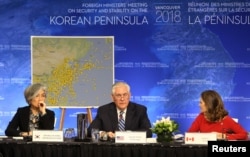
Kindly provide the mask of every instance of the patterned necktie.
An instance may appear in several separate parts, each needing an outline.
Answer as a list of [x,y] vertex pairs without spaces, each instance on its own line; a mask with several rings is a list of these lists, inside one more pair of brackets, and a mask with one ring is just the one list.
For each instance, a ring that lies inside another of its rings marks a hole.
[[120,131],[125,131],[125,122],[123,116],[124,111],[120,111],[119,117],[118,126]]

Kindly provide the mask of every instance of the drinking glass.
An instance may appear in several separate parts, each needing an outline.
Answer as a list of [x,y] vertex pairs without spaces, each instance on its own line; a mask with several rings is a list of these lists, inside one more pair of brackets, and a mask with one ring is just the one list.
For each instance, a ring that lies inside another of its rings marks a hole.
[[99,133],[99,129],[95,128],[92,128],[91,132],[91,136],[92,142],[98,142],[100,137]]

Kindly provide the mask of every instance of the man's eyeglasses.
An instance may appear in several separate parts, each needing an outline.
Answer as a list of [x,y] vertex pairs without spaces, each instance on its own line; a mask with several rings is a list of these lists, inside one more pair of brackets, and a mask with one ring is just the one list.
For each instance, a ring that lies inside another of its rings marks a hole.
[[115,98],[119,99],[124,98],[126,98],[130,95],[127,93],[123,93],[125,94],[114,94]]

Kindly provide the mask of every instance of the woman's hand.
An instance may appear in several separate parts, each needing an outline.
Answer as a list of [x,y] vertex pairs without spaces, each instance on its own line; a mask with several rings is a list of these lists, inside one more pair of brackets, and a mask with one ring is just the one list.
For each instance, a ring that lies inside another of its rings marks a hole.
[[40,115],[42,116],[46,114],[46,103],[44,102],[39,102],[39,107]]
[[218,132],[216,132],[217,136],[217,139],[220,140],[226,140],[226,134]]

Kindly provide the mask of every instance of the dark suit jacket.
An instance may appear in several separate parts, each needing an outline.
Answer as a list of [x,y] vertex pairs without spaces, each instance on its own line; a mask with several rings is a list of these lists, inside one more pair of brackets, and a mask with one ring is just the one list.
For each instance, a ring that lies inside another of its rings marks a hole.
[[[5,131],[6,136],[19,136],[20,132],[29,132],[30,108],[29,106],[25,106],[25,107],[18,108],[16,113],[13,118],[9,123]],[[54,128],[55,115],[54,111],[53,111],[46,109],[46,114],[42,116],[40,116],[39,125],[39,129],[44,130],[53,130]]]
[[[151,128],[151,124],[147,114],[147,109],[146,107],[136,103],[130,102],[127,108],[126,114],[125,125],[125,130],[138,131],[147,131],[147,137],[152,137],[152,133],[150,129]],[[96,117],[95,118],[90,125],[88,129],[88,136],[91,136],[91,128],[98,128],[99,130],[108,132],[109,131],[115,132],[118,128],[118,116],[116,106],[114,102],[109,103],[98,108]]]

